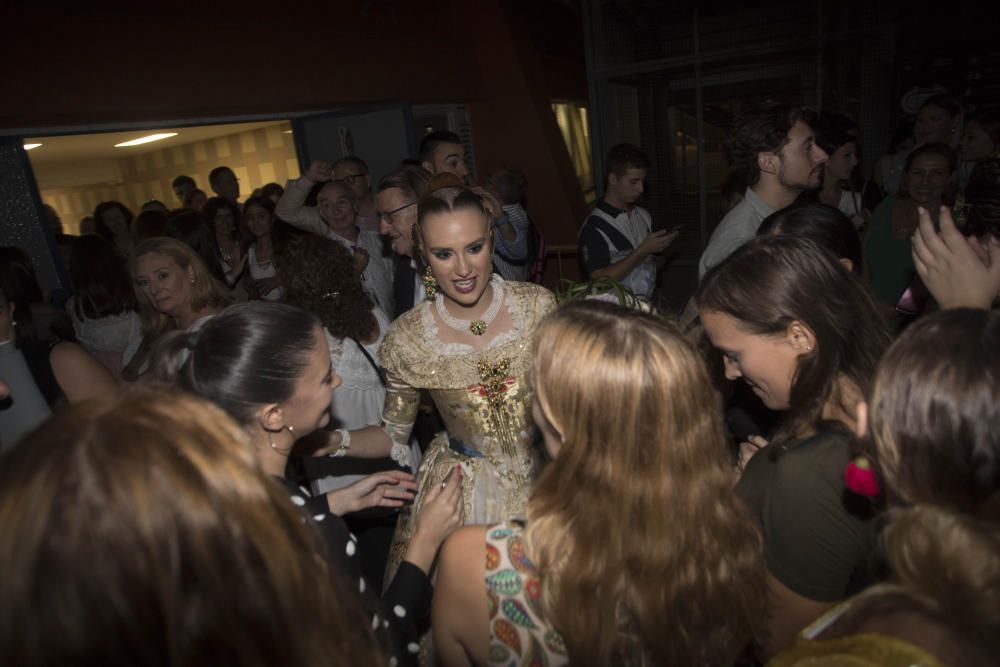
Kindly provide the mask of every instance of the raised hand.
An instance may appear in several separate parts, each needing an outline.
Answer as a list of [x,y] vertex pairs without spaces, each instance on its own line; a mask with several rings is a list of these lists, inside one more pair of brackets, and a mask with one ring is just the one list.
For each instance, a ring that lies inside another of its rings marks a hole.
[[1000,292],[1000,241],[991,235],[985,247],[974,237],[967,238],[955,227],[950,211],[942,206],[939,216],[940,233],[935,231],[933,222],[927,210],[920,206],[918,210],[919,220],[918,227],[912,237],[912,255],[917,272],[942,309],[965,307],[989,309]]
[[317,160],[308,166],[305,174],[306,178],[314,183],[325,182],[331,180],[333,176],[332,171],[332,165],[328,162],[321,160]]

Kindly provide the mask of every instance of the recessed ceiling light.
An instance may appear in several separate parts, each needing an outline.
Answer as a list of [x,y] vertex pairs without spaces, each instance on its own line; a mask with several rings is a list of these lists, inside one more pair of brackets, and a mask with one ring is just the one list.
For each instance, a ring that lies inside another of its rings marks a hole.
[[150,135],[121,143],[115,144],[115,147],[127,147],[139,145],[156,141],[175,136],[179,133],[173,132],[171,133],[159,133]]
[[23,147],[26,151],[34,149],[39,147],[43,145],[40,143],[25,143],[27,144],[23,144]]

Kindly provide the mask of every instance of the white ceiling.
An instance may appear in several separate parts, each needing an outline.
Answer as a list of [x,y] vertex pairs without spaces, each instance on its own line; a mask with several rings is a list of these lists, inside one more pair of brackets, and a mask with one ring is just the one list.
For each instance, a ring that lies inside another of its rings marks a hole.
[[[40,147],[31,150],[27,153],[33,165],[66,161],[77,161],[125,157],[202,140],[270,126],[288,122],[271,120],[262,122],[149,129],[89,134],[25,138],[23,143],[42,143]],[[161,132],[177,132],[176,136],[132,147],[114,148],[115,144]]]

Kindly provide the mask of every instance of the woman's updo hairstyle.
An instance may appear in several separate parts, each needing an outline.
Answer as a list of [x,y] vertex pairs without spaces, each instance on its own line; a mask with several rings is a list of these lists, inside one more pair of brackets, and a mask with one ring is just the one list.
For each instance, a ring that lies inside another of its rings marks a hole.
[[285,403],[294,393],[298,379],[304,373],[316,344],[315,333],[321,330],[321,323],[315,315],[289,305],[259,301],[233,305],[207,322],[194,332],[171,332],[154,347],[152,369],[154,377],[215,403],[242,425],[247,427],[259,405]]
[[886,353],[876,373],[870,405],[870,430],[877,462],[894,505],[883,538],[891,572],[905,589],[935,606],[942,617],[950,620],[994,655],[1000,655],[1000,429],[1000,312],[958,308],[923,317],[906,330]]
[[417,254],[424,263],[428,265],[426,250],[424,246],[422,225],[428,216],[443,214],[463,209],[471,209],[480,212],[487,222],[489,244],[492,252],[494,242],[492,230],[491,217],[484,204],[482,197],[464,185],[459,177],[448,172],[437,174],[430,179],[426,193],[421,196],[418,203],[417,220],[412,229],[413,241]]

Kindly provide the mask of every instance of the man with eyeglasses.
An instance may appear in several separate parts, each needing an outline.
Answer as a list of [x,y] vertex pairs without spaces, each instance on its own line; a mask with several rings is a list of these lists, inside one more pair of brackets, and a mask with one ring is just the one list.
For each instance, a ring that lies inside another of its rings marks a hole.
[[417,218],[417,201],[425,192],[431,175],[420,166],[403,166],[383,176],[379,183],[375,199],[380,218],[380,232],[389,242],[394,254],[395,266],[393,290],[397,317],[423,301],[426,295],[414,254],[412,230]]
[[379,232],[379,218],[374,196],[371,187],[371,176],[367,164],[360,158],[353,156],[348,156],[335,161],[332,165],[333,178],[344,182],[350,187],[354,195],[357,210],[356,223],[360,229],[368,231]]
[[[394,313],[393,292],[393,263],[390,257],[384,257],[382,241],[377,232],[359,229],[356,220],[357,211],[353,190],[344,180],[334,180],[332,166],[327,162],[318,159],[312,163],[301,178],[289,181],[274,211],[280,219],[300,229],[335,240],[351,251],[362,270],[362,281],[365,288],[378,306],[387,313]],[[319,183],[324,184],[317,195],[317,206],[307,206],[305,202],[310,190]]]

